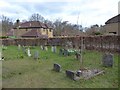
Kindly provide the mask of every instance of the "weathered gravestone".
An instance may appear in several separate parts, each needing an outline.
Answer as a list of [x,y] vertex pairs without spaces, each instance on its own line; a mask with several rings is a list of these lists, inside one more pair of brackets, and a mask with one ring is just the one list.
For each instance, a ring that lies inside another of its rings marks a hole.
[[75,78],[76,76],[74,72],[69,70],[66,70],[66,76],[73,80],[77,80]]
[[51,49],[52,52],[56,53],[56,46],[52,46]]
[[45,47],[44,47],[47,52],[48,50],[47,46],[46,45]]
[[2,52],[0,52],[0,60],[4,60],[4,57],[2,56]]
[[80,70],[78,70],[76,75],[79,77],[82,76],[82,71]]
[[68,49],[64,49],[64,56],[69,56],[69,54],[67,50]]
[[39,59],[39,55],[38,51],[35,51],[34,55],[34,59],[37,60]]
[[27,54],[26,49],[23,45],[22,49],[23,53]]
[[112,67],[113,65],[113,54],[107,53],[106,52],[103,56],[102,61],[103,66],[108,67]]
[[18,51],[20,51],[21,47],[20,43],[19,45],[18,43]]
[[59,55],[63,55],[63,51],[60,47],[59,51]]
[[81,55],[79,54],[81,53],[76,53],[75,55],[77,60],[80,60]]
[[61,66],[59,64],[55,63],[53,67],[53,70],[57,72],[60,72],[61,70]]
[[28,47],[27,52],[27,54],[30,58],[31,56],[30,49]]
[[41,45],[41,50],[45,50],[45,49],[44,45]]

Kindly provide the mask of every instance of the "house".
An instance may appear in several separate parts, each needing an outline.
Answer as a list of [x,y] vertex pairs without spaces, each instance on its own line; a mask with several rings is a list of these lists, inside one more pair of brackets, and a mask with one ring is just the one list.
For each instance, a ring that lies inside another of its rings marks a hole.
[[105,23],[104,27],[103,27],[106,33],[104,34],[109,35],[118,35],[119,28],[118,27],[120,24],[120,14],[111,18],[107,21]]
[[83,32],[79,30],[67,29],[62,30],[59,34],[58,34],[54,32],[54,36],[57,37],[72,37],[81,36],[85,36],[87,35]]
[[17,20],[16,25],[14,28],[14,36],[16,36],[18,38],[48,38],[53,37],[53,28],[50,26],[44,23],[37,21],[30,21],[22,23],[19,22],[19,20]]

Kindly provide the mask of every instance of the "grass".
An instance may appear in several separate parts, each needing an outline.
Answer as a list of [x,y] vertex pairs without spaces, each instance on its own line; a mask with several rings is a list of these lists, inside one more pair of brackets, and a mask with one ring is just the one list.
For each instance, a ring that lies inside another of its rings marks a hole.
[[[57,50],[57,53],[52,53],[50,47],[49,47],[48,51],[42,51],[38,46],[32,49],[31,50],[32,56],[37,49],[39,52],[40,59],[36,61],[36,60],[33,59],[33,57],[29,57],[22,52],[22,50],[21,50],[18,52],[17,46],[8,46],[6,50],[3,50],[3,56],[5,56],[5,60],[3,61],[2,62],[2,78],[3,88],[118,88],[118,55],[116,54],[114,54],[114,65],[112,68],[108,68],[102,67],[101,62],[102,53],[95,51],[85,51],[85,53],[83,56],[84,63],[84,67],[89,68],[96,68],[103,69],[105,70],[105,74],[98,76],[95,77],[89,80],[84,80],[74,81],[66,77],[65,72],[65,70],[71,70],[75,71],[79,69],[80,68],[80,64],[78,60],[76,60],[74,55],[65,57],[64,56],[60,56]],[[59,63],[62,67],[62,72],[59,73],[52,70],[53,68],[53,63]],[[21,57],[22,55],[22,59]]]

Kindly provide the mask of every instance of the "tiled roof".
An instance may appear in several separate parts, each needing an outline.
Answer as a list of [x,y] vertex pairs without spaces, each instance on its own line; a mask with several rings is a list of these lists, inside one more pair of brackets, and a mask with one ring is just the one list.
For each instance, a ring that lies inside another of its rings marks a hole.
[[70,30],[66,30],[62,32],[61,35],[64,36],[85,36],[85,33],[77,30],[73,30],[69,31]]
[[29,31],[26,33],[20,36],[23,37],[35,37],[44,38],[48,38],[48,36],[47,35],[43,35],[36,31],[38,30],[34,29],[30,31]]
[[28,22],[21,23],[19,24],[19,28],[51,28],[51,26],[47,24],[45,24],[41,22],[37,21],[26,21]]
[[118,15],[113,17],[107,21],[106,20],[105,24],[116,23],[120,22],[120,14]]

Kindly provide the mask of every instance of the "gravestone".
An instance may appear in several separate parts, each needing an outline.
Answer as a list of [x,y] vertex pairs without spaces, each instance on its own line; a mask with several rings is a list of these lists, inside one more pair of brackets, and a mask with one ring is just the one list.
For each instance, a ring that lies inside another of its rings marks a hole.
[[67,49],[64,49],[64,56],[68,56],[69,55]]
[[82,71],[80,70],[78,70],[76,75],[79,77],[82,76]]
[[30,58],[31,56],[30,49],[28,47],[27,52],[27,54]]
[[107,53],[103,55],[102,62],[103,66],[108,67],[112,67],[113,65],[113,54]]
[[0,60],[4,60],[4,57],[2,56],[2,52],[0,52]]
[[76,53],[75,55],[77,60],[80,60],[80,55],[81,57],[80,53]]
[[67,70],[66,71],[66,76],[73,80],[75,80],[75,73],[73,71]]
[[52,46],[51,49],[52,52],[56,53],[56,46]]
[[39,59],[39,55],[38,51],[35,51],[34,55],[34,59],[37,60]]
[[45,47],[44,47],[47,52],[48,50],[47,46],[46,45]]
[[23,45],[22,49],[23,53],[27,54],[25,47]]
[[60,65],[55,63],[53,67],[53,70],[57,71],[55,72],[60,72],[61,70],[61,66]]
[[18,43],[18,49],[20,52],[21,47],[20,43],[19,45]]
[[41,50],[44,50],[45,48],[42,44],[41,46]]
[[63,55],[63,49],[60,48],[59,51],[59,55]]

